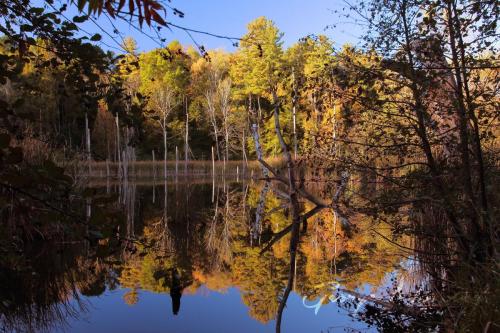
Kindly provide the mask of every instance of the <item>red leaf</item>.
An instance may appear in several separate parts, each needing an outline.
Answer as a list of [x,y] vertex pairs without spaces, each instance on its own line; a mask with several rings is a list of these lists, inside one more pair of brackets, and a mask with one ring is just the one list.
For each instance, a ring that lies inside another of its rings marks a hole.
[[118,12],[121,11],[121,10],[123,7],[125,3],[125,0],[120,0],[117,10]]
[[138,11],[138,14],[139,24],[142,29],[143,20],[144,18],[142,14],[141,1],[142,0],[136,0],[137,7]]
[[129,0],[129,13],[131,16],[134,12],[134,8],[135,10],[134,5],[135,7],[134,1],[136,0]]
[[110,15],[113,18],[115,18],[114,14],[114,10],[112,6],[110,1],[108,1],[110,0],[106,1],[105,6],[106,10]]
[[99,0],[97,4],[97,7],[98,15],[101,15],[103,7],[103,1],[101,0]]
[[151,9],[151,14],[153,18],[154,21],[161,25],[166,26],[166,22],[165,21],[155,10]]
[[150,1],[150,7],[156,10],[160,10],[163,9],[162,5],[157,2],[153,0],[154,1]]
[[151,14],[149,8],[149,6],[147,0],[143,0],[144,10],[144,14],[147,25],[150,26],[151,24]]

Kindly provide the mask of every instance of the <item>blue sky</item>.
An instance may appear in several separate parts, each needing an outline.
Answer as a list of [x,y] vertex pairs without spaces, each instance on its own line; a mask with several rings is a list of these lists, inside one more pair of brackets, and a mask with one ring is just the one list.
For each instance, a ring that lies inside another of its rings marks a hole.
[[[273,20],[281,31],[284,32],[284,41],[285,47],[291,45],[300,38],[309,34],[326,34],[339,46],[345,43],[356,44],[360,30],[351,24],[338,24],[346,20],[332,11],[341,10],[344,5],[343,0],[311,0],[307,1],[299,0],[172,0],[170,5],[185,13],[185,18],[180,18],[173,15],[171,9],[167,14],[167,19],[176,24],[193,29],[205,31],[217,34],[239,37],[245,34],[247,23],[260,16],[265,16]],[[131,36],[136,39],[140,50],[149,50],[160,45],[132,28],[126,22],[115,22],[117,28],[123,36]],[[230,51],[235,50],[229,41],[199,34],[192,34],[198,43],[204,45],[207,49],[220,48]],[[173,28],[172,31],[162,29],[162,36],[169,42],[176,39],[186,45],[193,44],[190,38],[184,31]],[[103,35],[103,49],[111,49],[118,44],[104,33],[93,23],[87,23],[82,27],[91,34],[97,32]],[[113,29],[106,17],[101,16],[98,20],[100,27],[111,33]],[[70,18],[77,13],[73,10],[65,14]],[[146,25],[144,32],[155,35]],[[336,28],[325,29],[328,25],[337,24]],[[120,43],[120,36],[115,39]]]

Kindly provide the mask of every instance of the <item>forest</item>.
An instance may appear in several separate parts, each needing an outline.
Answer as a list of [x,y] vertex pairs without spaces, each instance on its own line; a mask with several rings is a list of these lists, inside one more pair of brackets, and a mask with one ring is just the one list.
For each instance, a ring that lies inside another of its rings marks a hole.
[[[364,30],[360,43],[340,45],[327,34],[308,35],[288,45],[274,20],[261,15],[248,23],[246,33],[239,37],[210,34],[229,43],[234,50],[208,49],[190,35],[201,32],[183,27],[192,40],[191,46],[160,37],[161,29],[175,27],[170,19],[187,15],[168,2],[152,0],[44,1],[6,0],[0,6],[0,332],[58,331],[52,326],[80,310],[66,308],[83,297],[96,296],[116,289],[125,290],[124,302],[133,306],[140,298],[138,290],[170,294],[176,316],[182,293],[197,294],[204,286],[210,290],[237,288],[252,317],[263,323],[273,321],[276,332],[295,330],[285,324],[295,296],[324,304],[331,303],[348,312],[363,305],[363,309],[347,316],[377,332],[500,332],[499,219],[499,112],[500,108],[499,3],[495,0],[358,0],[343,3],[344,9],[331,15],[352,19]],[[120,33],[114,23],[125,21],[140,31],[156,31],[161,46],[145,51],[140,46],[142,41]],[[83,25],[108,20],[113,28],[89,32]],[[393,291],[384,296],[377,292],[393,274]],[[338,281],[337,296],[325,297],[331,279]],[[117,48],[104,43],[102,35],[114,38]],[[54,253],[66,253],[61,262],[51,261]],[[36,258],[55,266],[52,272],[44,268]],[[38,289],[52,290],[38,297]]]

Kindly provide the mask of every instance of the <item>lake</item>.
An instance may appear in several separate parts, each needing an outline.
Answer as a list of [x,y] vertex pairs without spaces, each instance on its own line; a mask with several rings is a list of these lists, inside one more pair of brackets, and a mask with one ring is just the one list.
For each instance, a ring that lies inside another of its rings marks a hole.
[[[391,229],[381,224],[375,224],[366,216],[353,216],[348,228],[333,209],[324,209],[311,216],[302,227],[293,266],[290,261],[290,234],[281,232],[291,225],[292,213],[281,199],[283,192],[277,185],[266,185],[262,181],[227,179],[212,180],[204,178],[172,180],[167,182],[135,179],[123,182],[111,181],[96,181],[88,185],[94,194],[113,195],[116,199],[114,206],[123,217],[123,223],[98,231],[87,230],[87,237],[85,241],[71,240],[42,245],[32,244],[22,262],[11,260],[1,274],[2,292],[5,296],[1,306],[1,325],[4,332],[275,332],[277,314],[293,268],[293,280],[281,320],[281,332],[375,332],[381,329],[365,315],[370,305],[384,305],[384,299],[392,298],[395,293],[409,291],[422,280],[412,273],[416,266],[408,252],[390,243]],[[90,202],[82,211],[92,223],[94,214],[101,214]],[[301,201],[299,210],[303,212],[313,209],[310,203]]]

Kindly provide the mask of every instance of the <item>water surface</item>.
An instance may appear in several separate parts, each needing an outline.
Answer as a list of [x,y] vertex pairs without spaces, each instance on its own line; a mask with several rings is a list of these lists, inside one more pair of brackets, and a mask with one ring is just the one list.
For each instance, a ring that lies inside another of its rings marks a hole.
[[[3,302],[2,325],[4,331],[104,332],[271,332],[275,331],[277,311],[290,275],[289,235],[285,235],[267,250],[263,251],[272,239],[292,222],[289,207],[283,205],[279,188],[264,189],[264,183],[248,181],[238,182],[173,181],[168,183],[146,181],[91,184],[91,188],[98,193],[116,194],[116,206],[124,217],[122,225],[112,225],[97,234],[90,232],[87,241],[52,245],[46,248],[34,247],[32,259],[15,269],[3,272],[3,284],[18,290]],[[382,297],[395,288],[402,288],[403,280],[396,287],[391,280],[407,260],[395,247],[372,232],[373,227],[368,218],[354,217],[355,231],[344,228],[333,210],[323,210],[308,220],[307,226],[302,227],[296,260],[293,287],[284,309],[281,327],[283,332],[370,332],[379,330],[365,323],[360,316],[367,304],[356,296]],[[88,219],[100,212],[90,203],[85,209]],[[302,201],[300,210],[305,211],[312,209],[308,203]],[[379,226],[376,232],[388,235],[389,231]]]

